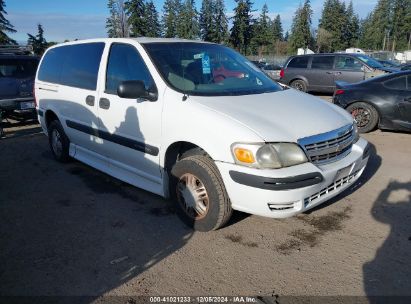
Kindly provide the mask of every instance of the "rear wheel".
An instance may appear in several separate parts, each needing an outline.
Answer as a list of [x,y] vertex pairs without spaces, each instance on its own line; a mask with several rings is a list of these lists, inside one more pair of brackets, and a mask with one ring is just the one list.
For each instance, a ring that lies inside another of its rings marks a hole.
[[68,162],[70,158],[69,155],[69,145],[70,143],[68,137],[67,137],[61,124],[58,120],[53,120],[50,124],[48,128],[48,135],[50,148],[53,155],[56,160],[60,162]]
[[173,198],[177,205],[177,213],[182,220],[190,227],[200,231],[207,231],[216,230],[226,224],[232,213],[231,204],[223,182],[219,172],[212,159],[205,155],[191,155],[177,162],[173,167],[171,173],[171,181],[170,190]]
[[302,80],[295,80],[289,85],[293,88],[299,91],[306,92],[307,92],[307,87],[306,83]]
[[357,102],[352,104],[347,107],[347,111],[351,114],[357,124],[358,129],[360,133],[367,133],[375,129],[378,123],[379,115],[376,109],[371,105],[367,103],[363,102]]

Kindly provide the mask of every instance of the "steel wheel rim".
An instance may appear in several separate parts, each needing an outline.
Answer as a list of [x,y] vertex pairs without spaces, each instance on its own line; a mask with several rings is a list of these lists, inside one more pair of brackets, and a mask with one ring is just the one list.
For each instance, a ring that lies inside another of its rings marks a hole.
[[191,218],[195,220],[198,220],[203,218],[207,215],[209,207],[209,197],[206,189],[203,182],[199,178],[189,172],[180,177],[176,188],[178,201],[185,213]]
[[369,111],[363,108],[354,108],[351,112],[351,114],[357,124],[357,126],[362,128],[368,125],[371,120],[371,115]]
[[51,137],[51,144],[53,151],[54,152],[56,156],[60,157],[62,153],[63,147],[62,148],[61,136],[58,130],[54,129],[52,132]]

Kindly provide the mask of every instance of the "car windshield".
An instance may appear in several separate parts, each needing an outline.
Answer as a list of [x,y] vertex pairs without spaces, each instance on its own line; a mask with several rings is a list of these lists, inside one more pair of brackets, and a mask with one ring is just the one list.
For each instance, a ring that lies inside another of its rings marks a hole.
[[370,57],[365,55],[359,55],[356,57],[365,63],[372,68],[376,69],[380,69],[385,67],[381,64],[381,63]]
[[0,78],[19,78],[17,79],[30,78],[35,77],[36,71],[38,64],[38,60],[30,59],[10,59],[0,58]]
[[284,89],[268,77],[252,63],[247,59],[231,49],[220,45],[214,44],[187,42],[177,42],[173,43],[148,43],[143,45],[163,78],[172,87],[178,91],[191,95],[206,96],[216,96],[239,95],[257,94],[280,91]]

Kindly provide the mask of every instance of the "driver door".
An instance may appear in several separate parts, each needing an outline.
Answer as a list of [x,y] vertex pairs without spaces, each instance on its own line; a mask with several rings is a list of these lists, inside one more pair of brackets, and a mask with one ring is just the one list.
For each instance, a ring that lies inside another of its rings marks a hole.
[[156,102],[140,99],[132,99],[120,98],[117,94],[117,88],[122,81],[133,80],[139,80],[143,81],[147,89],[156,85],[144,61],[134,45],[123,43],[113,43],[110,48],[105,77],[105,84],[101,89],[98,105],[98,114],[100,121],[99,132],[102,136],[104,153],[110,160],[110,174],[139,187],[157,193],[161,193],[161,173],[159,165],[159,152],[161,128],[162,95]]

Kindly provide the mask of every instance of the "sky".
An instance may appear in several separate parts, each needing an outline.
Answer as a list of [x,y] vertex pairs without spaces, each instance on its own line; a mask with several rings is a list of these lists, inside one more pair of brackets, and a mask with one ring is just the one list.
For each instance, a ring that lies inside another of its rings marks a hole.
[[[20,42],[27,42],[27,33],[33,34],[37,34],[37,24],[42,23],[47,41],[52,41],[61,42],[65,40],[95,38],[106,37],[105,21],[108,16],[107,0],[5,0],[8,20],[12,23],[18,32],[9,36]],[[259,14],[262,6],[267,3],[271,17],[280,14],[285,31],[290,28],[293,16],[295,11],[303,0],[254,0],[254,4],[255,14]],[[361,17],[365,17],[373,8],[378,0],[353,0],[355,10]],[[313,20],[313,25],[316,26],[321,13],[324,0],[311,0],[314,13]],[[228,16],[232,15],[235,4],[235,0],[225,0]],[[153,0],[160,14],[161,13],[164,0]],[[199,10],[201,4],[201,0],[196,0],[196,4]],[[350,0],[343,0],[348,3]]]

